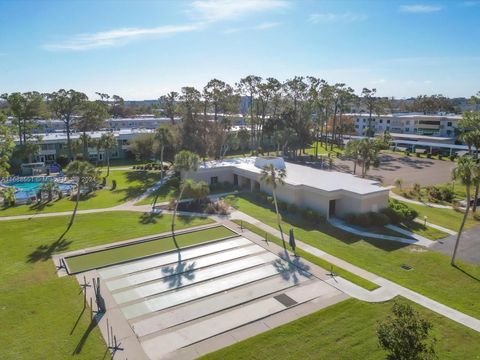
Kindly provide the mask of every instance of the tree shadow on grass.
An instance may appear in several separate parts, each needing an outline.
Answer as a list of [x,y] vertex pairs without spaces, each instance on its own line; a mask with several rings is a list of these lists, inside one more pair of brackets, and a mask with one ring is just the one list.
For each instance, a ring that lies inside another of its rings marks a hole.
[[158,220],[162,218],[164,216],[161,214],[143,213],[139,218],[139,223],[144,225],[151,224],[156,224]]
[[477,281],[480,282],[480,278],[477,277],[469,273],[456,264],[453,264],[455,265],[451,265],[455,268],[466,275],[472,279]]
[[29,254],[27,262],[31,263],[35,263],[39,261],[46,261],[50,259],[53,254],[59,252],[67,250],[72,242],[64,238],[65,234],[68,230],[59,238],[55,241],[49,244],[43,244],[37,247],[33,252]]
[[80,354],[91,332],[94,330],[98,323],[100,321],[104,314],[102,313],[97,313],[92,320],[91,320],[89,325],[83,334],[72,354],[72,355],[76,355]]

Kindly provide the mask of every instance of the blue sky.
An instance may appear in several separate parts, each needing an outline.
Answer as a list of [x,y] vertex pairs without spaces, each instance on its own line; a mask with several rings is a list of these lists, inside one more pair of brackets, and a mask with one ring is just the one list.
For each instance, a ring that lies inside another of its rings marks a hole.
[[387,1],[255,0],[105,1],[38,0],[34,1],[0,0],[0,93],[27,90],[52,91],[61,88],[74,88],[92,95],[97,91],[117,94],[127,99],[156,98],[170,90],[177,90],[186,85],[201,87],[211,78],[218,78],[233,84],[241,77],[252,74],[284,80],[295,75],[314,75],[332,82],[345,82],[358,91],[363,87],[376,87],[380,95],[402,97],[439,93],[450,96],[469,96],[480,90],[480,1]]

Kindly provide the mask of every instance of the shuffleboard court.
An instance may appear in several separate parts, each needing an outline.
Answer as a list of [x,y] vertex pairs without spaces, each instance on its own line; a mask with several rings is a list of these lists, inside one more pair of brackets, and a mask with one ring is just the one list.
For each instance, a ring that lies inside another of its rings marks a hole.
[[112,294],[117,304],[121,304],[142,299],[171,290],[178,289],[185,286],[205,281],[242,270],[274,261],[277,257],[273,254],[265,251],[265,254],[252,256],[245,259],[241,259],[224,264],[224,263],[195,271],[193,271],[185,276],[181,275],[174,275],[139,287]]
[[[129,275],[125,277],[105,282],[109,290],[114,291],[152,281],[166,278],[172,276],[182,276],[187,277],[196,270],[223,262],[233,260],[245,256],[257,254],[266,250],[256,245],[250,245],[243,248],[228,250],[222,253],[185,260],[180,254],[176,263],[169,264]],[[171,283],[173,280],[166,280]]]
[[[112,248],[64,258],[71,273],[77,273],[120,263],[126,261],[135,259],[174,249],[176,248],[174,239],[170,236],[160,238]],[[177,234],[175,239],[179,247],[184,247],[201,243],[203,242],[216,240],[235,235],[233,231],[223,226],[209,228],[185,233]]]
[[226,250],[252,244],[251,241],[244,238],[234,238],[236,239],[227,240],[204,245],[200,247],[195,247],[184,249],[180,249],[179,252],[172,252],[165,254],[161,254],[157,256],[123,264],[99,270],[100,276],[105,280],[141,271],[150,269],[177,262],[178,258],[178,253],[180,253],[182,259],[187,260],[213,253],[217,253]]

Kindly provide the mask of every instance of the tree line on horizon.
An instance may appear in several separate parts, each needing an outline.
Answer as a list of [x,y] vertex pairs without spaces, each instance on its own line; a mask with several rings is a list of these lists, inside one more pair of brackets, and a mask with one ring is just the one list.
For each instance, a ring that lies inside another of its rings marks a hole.
[[[160,97],[155,112],[171,119],[171,125],[167,127],[160,146],[157,134],[145,134],[138,136],[138,142],[133,141],[131,148],[138,158],[152,157],[156,150],[162,148],[170,159],[182,148],[199,154],[203,158],[222,158],[227,152],[240,149],[255,152],[274,151],[296,157],[317,138],[325,148],[342,144],[343,135],[355,132],[353,121],[347,114],[357,109],[368,114],[368,124],[364,135],[373,136],[372,117],[393,110],[392,99],[378,97],[375,89],[364,88],[360,94],[356,94],[352,88],[343,83],[330,84],[325,80],[311,76],[306,77],[296,76],[283,82],[271,77],[264,79],[260,76],[250,75],[240,79],[234,86],[217,79],[212,79],[200,90],[190,86],[183,87],[180,92],[170,92]],[[80,147],[83,151],[83,156],[87,156],[88,147],[101,147],[89,139],[88,132],[101,129],[107,117],[125,117],[127,107],[120,96],[97,92],[98,99],[92,100],[83,92],[61,89],[51,93],[30,92],[5,94],[1,95],[3,102],[0,109],[0,139],[3,149],[0,153],[0,165],[12,158],[27,162],[37,150],[41,139],[35,130],[39,118],[54,118],[62,120],[66,126],[68,160],[72,160]],[[423,112],[452,111],[454,106],[451,100],[441,95],[425,96],[415,98],[414,108]],[[248,126],[235,133],[231,131],[234,117],[242,110]],[[81,132],[80,141],[71,141],[70,136],[72,131]],[[12,116],[12,127],[6,126],[5,116]],[[18,146],[12,146],[14,135],[18,140]]]

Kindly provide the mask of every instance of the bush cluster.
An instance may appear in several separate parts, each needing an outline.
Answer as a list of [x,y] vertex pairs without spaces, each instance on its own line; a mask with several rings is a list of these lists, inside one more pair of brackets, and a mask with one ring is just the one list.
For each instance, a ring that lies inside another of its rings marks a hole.
[[[132,168],[135,170],[148,170],[146,171],[153,170],[161,170],[161,165],[157,163],[147,163],[149,164],[141,165],[134,165]],[[168,170],[169,166],[165,165],[163,167],[164,170]]]
[[381,227],[386,225],[390,223],[390,218],[385,214],[381,212],[366,212],[368,213],[350,214],[346,215],[346,221],[351,224],[363,227]]
[[211,214],[227,215],[229,212],[229,204],[223,200],[219,200],[214,202],[209,202],[206,207],[205,210],[206,213]]
[[426,187],[426,191],[429,199],[430,200],[434,202],[439,201],[444,201],[450,203],[453,201],[454,197],[454,191],[451,185],[444,185],[442,186],[430,186]]
[[417,217],[418,215],[417,211],[410,209],[407,205],[391,199],[388,207],[381,210],[379,212],[355,213],[348,214],[344,219],[350,224],[363,227],[378,227],[384,226],[390,223],[394,224],[398,224],[411,221]]
[[[326,220],[325,216],[310,208],[300,207],[294,204],[279,200],[277,201],[278,207],[280,212],[288,213],[292,215],[299,215],[303,219],[310,222],[319,223],[325,222]],[[274,197],[262,192],[255,192],[254,195],[255,200],[270,207],[270,208],[274,209]]]

